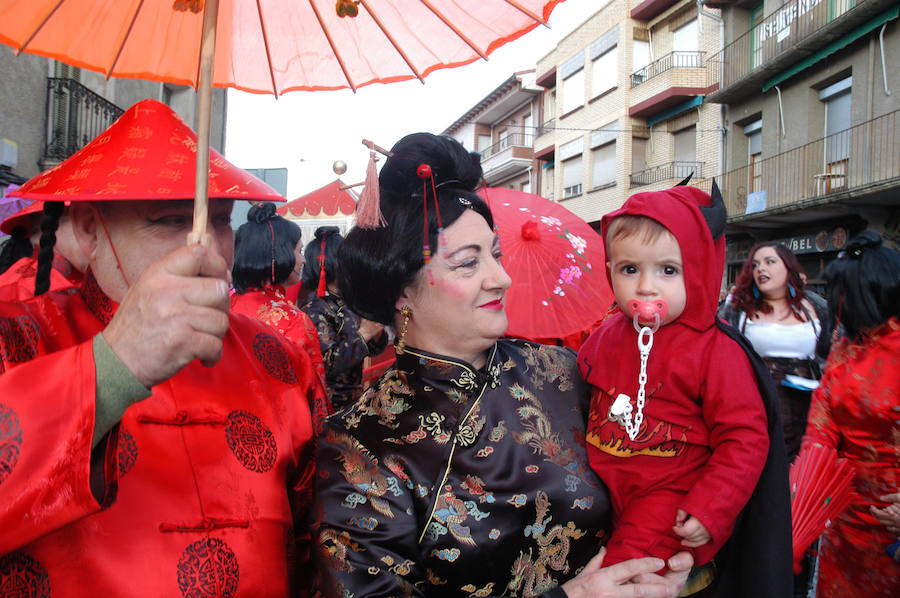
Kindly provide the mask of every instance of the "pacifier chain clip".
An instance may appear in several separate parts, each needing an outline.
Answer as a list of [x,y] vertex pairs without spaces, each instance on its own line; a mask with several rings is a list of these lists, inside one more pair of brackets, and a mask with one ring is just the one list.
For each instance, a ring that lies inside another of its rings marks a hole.
[[[657,300],[653,302],[646,302],[633,300],[629,303],[634,314],[633,319],[633,326],[638,333],[637,344],[641,360],[638,381],[639,385],[636,404],[637,409],[635,414],[630,395],[622,393],[618,394],[609,410],[608,418],[619,423],[624,426],[631,441],[635,441],[644,418],[644,410],[646,399],[647,366],[654,339],[654,334],[659,328],[661,320],[666,316],[667,306],[664,300]],[[652,316],[655,320],[652,326],[642,325],[638,320]]]

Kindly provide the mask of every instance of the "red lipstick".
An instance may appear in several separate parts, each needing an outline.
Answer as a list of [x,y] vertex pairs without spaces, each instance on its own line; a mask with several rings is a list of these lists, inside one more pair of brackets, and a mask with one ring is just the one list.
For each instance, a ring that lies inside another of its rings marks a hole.
[[479,306],[479,308],[494,310],[503,310],[503,304],[501,299],[496,299],[494,300]]

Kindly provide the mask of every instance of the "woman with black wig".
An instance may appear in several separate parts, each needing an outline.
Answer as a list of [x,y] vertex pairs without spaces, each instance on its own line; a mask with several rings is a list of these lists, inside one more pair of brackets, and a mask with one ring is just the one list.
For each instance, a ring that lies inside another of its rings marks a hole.
[[338,291],[336,276],[337,265],[336,258],[337,250],[343,239],[337,227],[325,226],[317,229],[313,240],[308,243],[304,251],[305,262],[302,269],[303,289],[307,294],[301,309],[309,316],[317,330],[321,352],[325,367],[327,391],[333,408],[337,411],[354,402],[362,392],[363,364],[366,357],[379,354],[386,348],[387,340],[383,325],[360,317],[347,307]]
[[848,460],[855,469],[855,495],[849,506],[825,529],[819,551],[819,577],[817,595],[823,598],[869,598],[900,595],[900,553],[897,530],[887,529],[889,515],[899,501],[900,469],[900,427],[897,422],[900,409],[900,252],[883,246],[880,234],[868,229],[849,241],[847,247],[825,270],[829,305],[834,307],[830,328],[842,327],[844,334],[833,346],[820,386],[813,395],[803,446],[815,444],[835,449],[839,457]]
[[248,211],[247,222],[239,227],[235,236],[234,264],[232,270],[233,285],[235,292],[231,297],[231,311],[261,320],[301,348],[308,354],[320,376],[324,381],[324,367],[315,328],[307,315],[285,297],[285,287],[298,283],[303,262],[300,227],[277,214],[274,203],[264,202],[254,206]]
[[481,180],[480,159],[451,138],[421,133],[405,137],[395,145],[380,174],[381,207],[387,226],[352,230],[339,248],[339,286],[346,303],[363,317],[396,327],[397,362],[349,408],[329,418],[319,440],[317,498],[321,521],[319,540],[326,562],[322,587],[343,595],[390,596],[675,596],[685,580],[692,559],[685,552],[673,556],[666,576],[653,574],[665,565],[661,559],[634,559],[604,569],[599,551],[610,523],[610,503],[604,486],[586,464],[584,445],[588,392],[578,374],[573,351],[501,337],[508,325],[502,301],[511,282],[500,262],[501,253],[490,210],[473,190]]

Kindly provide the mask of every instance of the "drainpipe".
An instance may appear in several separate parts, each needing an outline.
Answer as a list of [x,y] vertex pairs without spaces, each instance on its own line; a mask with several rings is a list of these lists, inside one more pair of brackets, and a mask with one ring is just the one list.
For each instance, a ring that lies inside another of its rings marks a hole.
[[783,139],[786,135],[783,113],[782,95],[779,86],[775,85],[774,88],[777,93],[779,112],[780,121],[782,136]]
[[[717,167],[719,175],[724,174],[725,162],[725,156],[727,148],[726,139],[726,131],[725,126],[726,120],[727,104],[722,104],[720,109],[721,141]],[[720,16],[714,14],[705,9],[704,5],[707,0],[697,0],[698,13],[719,23],[719,52],[724,51],[724,19]]]
[[881,29],[879,36],[882,69],[884,89],[885,95],[889,96],[893,93],[888,87],[887,80],[885,60],[884,49],[884,43],[883,38],[885,30],[887,23],[884,23]]

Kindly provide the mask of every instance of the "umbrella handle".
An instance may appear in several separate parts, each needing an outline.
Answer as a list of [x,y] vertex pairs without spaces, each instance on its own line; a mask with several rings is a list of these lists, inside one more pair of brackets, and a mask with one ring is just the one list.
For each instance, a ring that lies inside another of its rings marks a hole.
[[219,0],[207,0],[205,4],[201,42],[199,82],[197,89],[197,105],[196,126],[198,139],[197,144],[195,182],[195,198],[192,230],[187,239],[188,244],[201,244],[208,245],[206,230],[208,217],[209,148],[213,73],[216,41],[216,28]]

